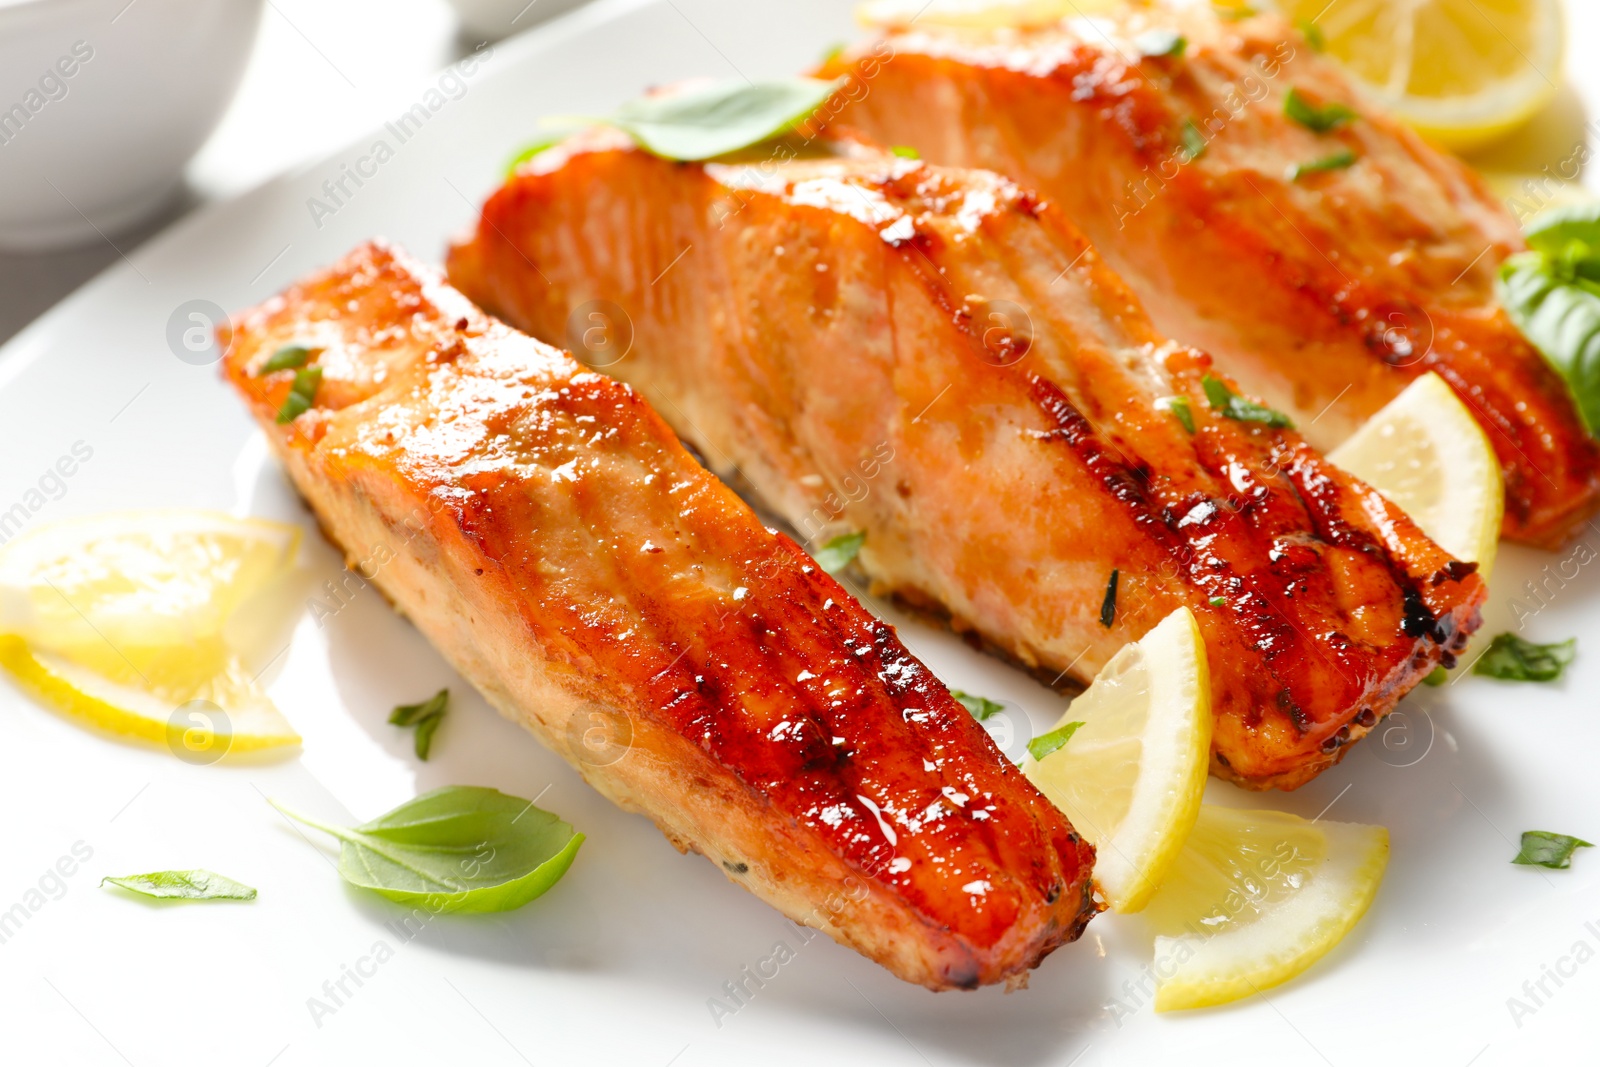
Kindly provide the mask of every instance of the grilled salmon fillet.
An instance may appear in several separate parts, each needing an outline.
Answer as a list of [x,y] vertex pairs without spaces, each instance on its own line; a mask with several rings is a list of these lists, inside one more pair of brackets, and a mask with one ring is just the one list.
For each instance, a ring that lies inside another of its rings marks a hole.
[[[528,728],[620,807],[648,815],[679,849],[702,852],[734,880],[799,923],[818,928],[911,982],[942,990],[1017,977],[1080,931],[1096,909],[1089,884],[1094,852],[883,622],[870,615],[790,539],[771,530],[692,457],[635,391],[482,314],[432,270],[381,244],[367,244],[327,271],[236,317],[224,368],[327,533],[352,560],[379,561],[372,580],[501,712]],[[263,362],[283,345],[308,346],[322,375],[311,409],[282,425],[277,420],[296,372],[261,373]]]
[[[856,78],[837,119],[886,144],[908,144],[936,163],[996,169],[1061,207],[1139,295],[1161,332],[1206,350],[1250,391],[1295,417],[1311,444],[1329,450],[1424,371],[1437,371],[1478,417],[1500,458],[1506,484],[1505,535],[1537,546],[1556,547],[1600,507],[1600,455],[1560,377],[1522,336],[1496,302],[1492,286],[1499,262],[1524,246],[1517,224],[1471,171],[1362,99],[1344,74],[1275,13],[1228,22],[1208,4],[1168,3],[1028,30],[908,29],[829,61],[822,73]],[[1315,109],[1340,104],[1355,116],[1320,134],[1285,114],[1291,88]],[[1333,168],[1292,177],[1290,168],[1318,160]]]
[[488,309],[542,338],[592,342],[594,307],[609,307],[618,341],[595,349],[721,471],[738,473],[806,536],[864,531],[859,559],[871,579],[914,603],[942,608],[955,622],[1046,677],[1088,679],[1118,650],[1181,605],[1196,612],[1209,649],[1216,715],[1213,772],[1253,787],[1295,787],[1331,764],[1476,627],[1484,588],[1472,565],[1455,562],[1376,493],[1328,464],[1295,433],[1224,416],[1207,402],[1208,357],[1159,336],[1132,295],[1058,212],[991,172],[948,170],[849,144],[821,145],[823,158],[691,165],[663,161],[634,148],[623,135],[594,130],[535,157],[486,202],[477,230],[449,254],[451,281]]

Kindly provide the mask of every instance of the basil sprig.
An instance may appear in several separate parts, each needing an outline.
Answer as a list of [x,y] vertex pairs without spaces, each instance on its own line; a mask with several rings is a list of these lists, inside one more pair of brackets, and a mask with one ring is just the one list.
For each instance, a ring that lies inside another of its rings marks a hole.
[[310,366],[297,369],[291,387],[276,416],[276,423],[285,424],[292,422],[311,407],[321,383],[323,372],[321,366]]
[[855,560],[866,537],[865,530],[836,536],[825,543],[813,556],[817,563],[830,574],[836,574],[842,571]]
[[1496,635],[1487,650],[1475,663],[1472,673],[1508,681],[1544,682],[1557,680],[1576,656],[1576,638],[1552,644],[1536,644],[1509,632]]
[[482,786],[450,786],[416,797],[378,818],[355,828],[325,823],[272,803],[286,815],[342,841],[338,871],[346,881],[401,903],[424,906],[434,912],[482,913],[515,910],[544,893],[566,873],[585,837],[570,825],[528,801]]
[[1293,428],[1293,422],[1288,416],[1271,408],[1238,395],[1223,380],[1208,374],[1202,380],[1202,386],[1211,407],[1225,417],[1238,421],[1257,422],[1276,428]]
[[1284,109],[1285,116],[1316,133],[1329,133],[1359,116],[1353,109],[1336,102],[1320,106],[1314,104],[1292,87],[1285,98]]
[[[818,110],[844,83],[843,79],[825,81],[803,77],[760,82],[722,81],[676,93],[644,96],[626,102],[609,116],[560,121],[570,131],[591,123],[613,126],[629,134],[643,149],[666,160],[701,161],[720,157],[784,134]],[[512,168],[561,140],[547,138],[525,148],[513,161]]]
[[108,876],[102,879],[102,885],[109,883],[139,894],[154,898],[192,900],[254,900],[258,894],[256,889],[216,873],[202,869],[161,871],[123,876]]
[[978,721],[984,721],[1003,710],[1004,706],[1000,703],[978,695],[970,694],[960,690],[950,690],[950,695],[959,703]]
[[1298,181],[1305,175],[1344,169],[1352,166],[1358,161],[1355,153],[1346,149],[1315,160],[1290,165],[1286,170],[1285,178],[1292,182]]
[[432,738],[448,708],[449,692],[445,687],[426,701],[411,705],[402,705],[394,708],[388,720],[390,724],[406,727],[414,726],[416,730],[414,737],[414,749],[418,758],[424,761],[428,759]]
[[1525,232],[1530,250],[1510,257],[1500,268],[1496,295],[1517,327],[1565,379],[1591,432],[1600,431],[1600,204],[1582,204],[1542,214]]
[[1521,836],[1519,853],[1511,862],[1515,864],[1541,866],[1552,869],[1565,869],[1570,867],[1572,854],[1580,847],[1593,847],[1591,843],[1573,836],[1542,831],[1525,831]]
[[1029,753],[1035,761],[1040,761],[1066,745],[1076,731],[1084,725],[1084,721],[1072,721],[1058,727],[1029,741],[1027,747]]

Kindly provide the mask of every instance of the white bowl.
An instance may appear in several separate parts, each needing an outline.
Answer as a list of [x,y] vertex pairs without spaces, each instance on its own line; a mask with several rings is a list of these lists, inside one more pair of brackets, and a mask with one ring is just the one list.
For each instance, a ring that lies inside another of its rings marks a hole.
[[450,0],[458,13],[460,25],[465,35],[473,41],[481,39],[492,41],[526,30],[580,5],[587,0],[482,0]]
[[94,241],[135,224],[162,206],[181,181],[184,167],[215,126],[237,88],[261,18],[261,0],[0,0],[0,248],[39,249]]

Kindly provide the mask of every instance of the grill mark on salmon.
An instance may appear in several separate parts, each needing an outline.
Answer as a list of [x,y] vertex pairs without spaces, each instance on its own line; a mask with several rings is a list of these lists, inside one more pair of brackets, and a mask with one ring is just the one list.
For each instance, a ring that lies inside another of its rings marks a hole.
[[[915,604],[941,606],[955,625],[1048,677],[1088,680],[1114,653],[1180,605],[1195,611],[1208,644],[1217,719],[1212,771],[1254,788],[1297,786],[1325,768],[1476,627],[1485,588],[1373,490],[1333,468],[1296,434],[1221,417],[1204,399],[1209,357],[1161,337],[1130,292],[1055,209],[992,173],[943,169],[850,143],[813,143],[809,159],[695,166],[651,158],[614,132],[592,131],[534,158],[486,202],[479,227],[450,252],[451,279],[484,307],[546,340],[566,337],[572,315],[600,299],[627,310],[632,350],[608,369],[653,397],[677,430],[727,473],[736,468],[775,511],[818,541],[844,529],[867,532],[858,560],[873,582]],[[1184,397],[1196,425],[1192,437],[1158,400]],[[1112,569],[1121,575],[1111,626],[1099,618]]]
[[[994,169],[1037,191],[1069,216],[1142,298],[1160,331],[1206,350],[1253,393],[1295,417],[1314,446],[1331,449],[1423,372],[1438,372],[1482,423],[1502,464],[1506,486],[1505,536],[1556,548],[1600,508],[1600,448],[1586,430],[1564,383],[1499,308],[1492,288],[1498,263],[1525,246],[1515,221],[1469,169],[1368,104],[1334,63],[1318,55],[1275,13],[1225,22],[1203,3],[1176,9],[1159,3],[1097,18],[1023,30],[993,31],[914,27],[852,50],[825,65],[822,76],[853,76],[860,87],[840,96],[839,122],[886,143],[913,145],[933,163]],[[1284,100],[1291,85],[1316,104],[1343,103],[1360,117],[1331,132],[1315,134],[1284,115]],[[1171,27],[1188,40],[1182,57],[1141,57],[1135,39],[1153,27]],[[1347,149],[1358,157],[1355,166],[1291,180],[1287,169]],[[1184,127],[1190,123],[1206,147],[1189,159]]]
[[[383,244],[372,244],[235,319],[224,369],[325,530],[351,560],[384,559],[371,580],[502,713],[527,727],[619,806],[648,815],[679,849],[702,852],[730,877],[799,923],[819,928],[907,980],[940,990],[1015,979],[1080,931],[1097,909],[1090,890],[1093,851],[882,621],[869,614],[790,539],[765,528],[745,504],[693,459],[637,393],[484,315],[435,273]],[[324,376],[312,408],[286,426],[274,421],[294,372],[258,373],[271,352],[290,342],[313,348]]]

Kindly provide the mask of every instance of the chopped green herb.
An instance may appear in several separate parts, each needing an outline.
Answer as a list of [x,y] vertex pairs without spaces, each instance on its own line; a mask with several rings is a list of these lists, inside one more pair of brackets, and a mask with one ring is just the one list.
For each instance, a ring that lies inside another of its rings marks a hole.
[[1133,43],[1142,56],[1157,57],[1180,58],[1184,55],[1188,43],[1186,37],[1170,29],[1158,28],[1146,31],[1135,38]]
[[288,345],[279,348],[263,363],[258,371],[258,375],[263,375],[281,370],[292,369],[304,366],[313,353],[311,349],[300,345]]
[[895,145],[890,147],[889,151],[894,155],[900,158],[915,160],[921,159],[919,152],[914,147],[903,145]]
[[1552,869],[1565,869],[1570,867],[1572,854],[1580,847],[1593,847],[1591,843],[1572,836],[1542,831],[1527,831],[1522,833],[1519,854],[1512,860],[1514,864],[1537,865]]
[[1431,672],[1422,679],[1422,684],[1432,687],[1437,687],[1446,684],[1448,680],[1448,673],[1444,667],[1440,666],[1436,666]]
[[1291,88],[1285,98],[1284,113],[1288,118],[1317,133],[1330,132],[1358,117],[1354,110],[1337,102],[1319,106],[1310,102],[1296,88]]
[[484,786],[450,786],[416,797],[375,820],[352,828],[322,822],[272,803],[287,816],[339,839],[342,843],[338,870],[346,881],[400,903],[425,906],[432,912],[501,912],[520,907],[545,892],[566,873],[585,837],[570,825],[528,801]]
[[1258,422],[1274,428],[1293,428],[1293,422],[1287,415],[1238,395],[1222,380],[1208,374],[1201,381],[1211,407],[1226,417],[1237,421]]
[[1192,162],[1197,159],[1206,151],[1207,141],[1204,135],[1192,120],[1186,119],[1181,128],[1180,135],[1183,147],[1186,153],[1184,162]]
[[844,83],[842,79],[833,81],[796,78],[752,83],[741,80],[724,81],[680,93],[641,97],[624,103],[613,115],[600,121],[624,130],[648,152],[669,160],[698,161],[725,155],[786,133],[817,110]]
[[1257,15],[1259,11],[1251,5],[1213,0],[1213,7],[1217,16],[1229,21],[1236,21]]
[[967,710],[977,721],[984,721],[1003,710],[1003,705],[984,697],[957,690],[950,690],[951,696]]
[[1296,26],[1300,29],[1308,44],[1314,52],[1320,53],[1326,51],[1326,39],[1321,29],[1313,21],[1303,19],[1296,22]]
[[505,173],[508,178],[523,164],[538,155],[567,139],[571,135],[572,129],[563,129],[561,132],[545,136],[525,146],[510,159],[505,168]]
[[276,419],[277,424],[288,424],[310,408],[313,402],[322,378],[322,368],[317,366],[300,367],[296,372],[291,388],[277,414]]
[[836,42],[825,50],[819,60],[819,66],[826,66],[841,56],[847,46],[845,42]]
[[833,537],[824,544],[814,557],[819,565],[830,574],[836,574],[842,571],[855,560],[866,537],[865,530]]
[[1286,181],[1299,181],[1304,175],[1344,169],[1353,165],[1357,160],[1355,153],[1347,149],[1313,161],[1291,165],[1285,172]]
[[1511,633],[1501,633],[1494,638],[1489,648],[1475,663],[1472,673],[1509,681],[1547,682],[1558,679],[1565,668],[1573,662],[1576,652],[1576,638],[1552,644],[1539,644],[1527,641]]
[[164,899],[203,900],[217,899],[238,900],[254,900],[258,890],[226,877],[203,869],[162,871],[124,876],[109,876],[102,879],[101,885],[110,883],[145,896]]
[[1161,409],[1170,411],[1177,419],[1187,432],[1192,434],[1197,430],[1188,398],[1183,396],[1169,396],[1160,398],[1156,402],[1156,406]]
[[1496,287],[1498,298],[1522,333],[1564,377],[1591,432],[1600,430],[1600,204],[1586,203],[1543,213],[1525,229],[1530,250],[1514,255],[1501,265]]
[[1072,721],[1058,727],[1029,741],[1027,747],[1029,753],[1035,761],[1040,761],[1065,746],[1077,730],[1085,724],[1081,721]]
[[1117,594],[1119,579],[1119,569],[1112,568],[1102,603],[1100,614],[1100,621],[1104,627],[1109,628],[1114,624],[1117,604]]
[[432,738],[448,708],[449,693],[446,687],[426,701],[417,704],[396,706],[387,721],[392,724],[404,727],[415,726],[414,749],[418,758],[424,761],[428,759]]
[[1214,607],[1226,606],[1226,598],[1222,596],[1215,596],[1210,598],[1209,599],[1209,604]]

